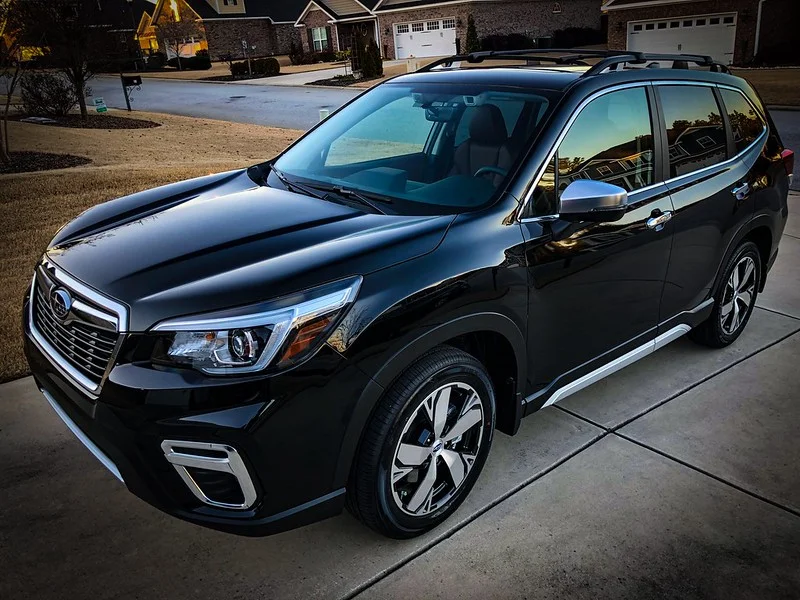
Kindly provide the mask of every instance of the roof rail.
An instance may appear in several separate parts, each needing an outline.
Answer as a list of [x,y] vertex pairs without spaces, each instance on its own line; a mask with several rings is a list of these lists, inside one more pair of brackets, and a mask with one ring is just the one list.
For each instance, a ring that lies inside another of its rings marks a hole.
[[[730,72],[726,66],[714,61],[710,56],[682,54],[658,54],[630,51],[608,50],[560,49],[533,49],[502,51],[486,51],[455,55],[440,59],[418,70],[418,72],[428,72],[438,67],[450,67],[456,62],[464,62],[476,64],[489,60],[522,60],[552,63],[558,65],[578,65],[591,67],[581,76],[586,77],[598,75],[609,69],[616,70],[620,65],[631,64],[644,64],[648,62],[673,61],[672,68],[688,68],[689,63],[708,68],[713,72]],[[586,62],[587,59],[597,59],[601,59],[593,65]]]

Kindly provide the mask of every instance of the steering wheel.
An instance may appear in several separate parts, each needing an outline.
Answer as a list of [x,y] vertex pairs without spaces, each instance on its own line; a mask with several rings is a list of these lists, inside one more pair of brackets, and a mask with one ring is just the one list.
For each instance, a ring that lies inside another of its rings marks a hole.
[[507,176],[507,170],[501,168],[489,166],[485,166],[480,168],[474,173],[474,177],[479,177],[485,174],[489,173],[493,173],[499,175],[503,177]]

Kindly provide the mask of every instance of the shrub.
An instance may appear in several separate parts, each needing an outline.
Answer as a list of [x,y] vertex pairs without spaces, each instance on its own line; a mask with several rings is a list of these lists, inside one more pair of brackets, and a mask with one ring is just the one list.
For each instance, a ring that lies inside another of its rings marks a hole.
[[361,70],[363,78],[374,78],[383,76],[383,65],[379,50],[376,42],[371,40],[367,46],[361,61]]
[[521,34],[514,33],[506,35],[493,35],[482,38],[480,44],[483,51],[500,51],[523,50],[537,47],[536,43],[531,37]]
[[[274,76],[280,74],[280,65],[277,59],[268,56],[268,58],[252,59],[250,66],[253,76],[266,77]],[[249,73],[247,61],[233,62],[230,66],[231,74],[234,78],[247,77]]]
[[146,61],[146,70],[157,70],[161,69],[165,66],[167,62],[166,55],[161,52],[155,52],[148,57]]
[[25,74],[21,82],[21,94],[23,106],[25,113],[32,116],[43,116],[56,117],[65,116],[78,105],[78,97],[73,87],[66,78],[56,73],[44,73],[30,72]]
[[344,51],[339,51],[335,53],[335,60],[338,62],[345,61],[350,59],[351,53],[349,49]]
[[606,37],[601,30],[584,27],[572,27],[564,29],[556,30],[553,34],[552,43],[552,47],[559,48],[572,48],[577,46],[581,46],[599,44],[606,42]]
[[[199,50],[195,56],[189,57],[180,57],[180,66],[181,70],[207,70],[211,68],[211,61],[208,52],[205,50]],[[173,57],[166,62],[168,66],[178,69],[178,57]]]
[[466,37],[466,44],[465,51],[468,53],[476,52],[481,50],[481,45],[479,40],[475,23],[473,16],[470,14],[468,17],[468,21]]

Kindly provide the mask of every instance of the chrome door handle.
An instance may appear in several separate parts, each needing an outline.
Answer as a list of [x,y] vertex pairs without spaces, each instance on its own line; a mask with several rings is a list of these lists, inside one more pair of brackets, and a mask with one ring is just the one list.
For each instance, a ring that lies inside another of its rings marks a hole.
[[650,217],[646,222],[647,227],[651,229],[658,229],[668,222],[672,218],[673,214],[672,211],[665,211],[660,214]]
[[749,183],[744,183],[739,186],[732,189],[731,193],[735,196],[736,200],[741,201],[745,200],[749,196],[751,189]]

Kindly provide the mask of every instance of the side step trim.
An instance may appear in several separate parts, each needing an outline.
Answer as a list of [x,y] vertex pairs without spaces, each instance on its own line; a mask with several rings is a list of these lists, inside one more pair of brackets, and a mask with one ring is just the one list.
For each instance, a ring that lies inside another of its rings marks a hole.
[[45,390],[41,389],[40,391],[56,413],[71,431],[78,439],[100,462],[105,467],[124,485],[124,481],[115,463],[93,442],[86,435],[58,404],[52,396]]
[[676,326],[652,340],[614,360],[556,390],[548,399],[542,408],[549,406],[579,391],[651,354],[683,336],[691,330],[690,325],[681,324]]

